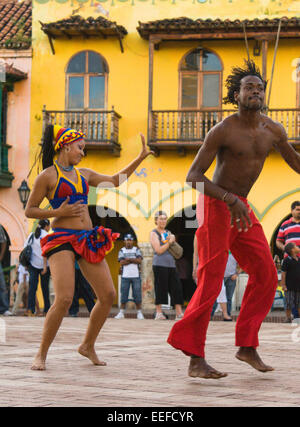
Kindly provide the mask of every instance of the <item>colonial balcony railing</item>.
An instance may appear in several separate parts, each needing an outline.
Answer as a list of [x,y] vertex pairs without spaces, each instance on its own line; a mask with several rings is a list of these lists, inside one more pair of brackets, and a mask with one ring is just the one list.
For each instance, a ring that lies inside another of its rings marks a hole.
[[52,124],[75,129],[84,132],[86,136],[85,140],[87,149],[111,151],[114,155],[118,156],[121,149],[119,142],[119,120],[121,117],[116,111],[112,110],[108,111],[100,110],[87,111],[79,110],[46,110],[44,107],[43,114],[43,125]]
[[[203,142],[207,133],[214,125],[235,112],[235,110],[218,109],[214,110],[162,110],[152,111],[150,125],[149,145],[154,149],[158,151],[161,149],[176,149],[181,150],[198,148]],[[300,145],[300,108],[296,109],[289,109],[269,109],[266,114],[273,120],[281,123],[284,127],[287,133],[289,142],[296,146]]]

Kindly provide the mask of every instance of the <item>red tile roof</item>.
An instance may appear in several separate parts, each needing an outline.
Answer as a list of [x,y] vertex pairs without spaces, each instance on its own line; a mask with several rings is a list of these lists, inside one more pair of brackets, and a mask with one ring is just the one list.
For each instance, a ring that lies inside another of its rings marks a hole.
[[[235,20],[225,19],[198,19],[194,20],[186,17],[178,17],[180,18],[167,19],[145,22],[139,22],[137,29],[142,38],[148,39],[150,35],[161,34],[175,35],[190,34],[206,34],[219,35],[220,38],[227,35],[233,34],[243,39],[243,26],[245,26],[247,32],[259,35],[260,33],[269,34],[276,34],[279,22],[279,18],[271,19]],[[300,33],[300,17],[281,17],[281,35],[284,37],[299,37]]]
[[101,17],[94,18],[92,17],[85,19],[79,15],[74,15],[74,16],[54,22],[48,23],[41,23],[41,29],[47,34],[56,38],[70,36],[68,37],[77,36],[103,36],[104,38],[108,36],[119,36],[123,37],[127,34],[127,30],[122,26],[105,18]]
[[32,0],[26,0],[19,2],[16,0],[0,0],[0,48],[13,49],[28,49],[31,45],[32,15]]

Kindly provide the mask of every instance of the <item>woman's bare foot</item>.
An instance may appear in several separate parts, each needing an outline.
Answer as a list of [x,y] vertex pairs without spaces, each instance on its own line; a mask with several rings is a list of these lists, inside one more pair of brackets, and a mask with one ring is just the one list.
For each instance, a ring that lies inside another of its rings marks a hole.
[[197,377],[209,379],[217,379],[228,376],[227,375],[227,373],[222,373],[216,370],[207,364],[207,363],[204,358],[199,357],[195,358],[194,357],[190,359],[190,363],[188,371],[188,375],[192,377]]
[[32,370],[46,370],[46,364],[45,366],[46,359],[44,358],[38,354],[35,358],[33,363],[31,367]]
[[78,348],[78,352],[82,355],[90,359],[93,364],[99,366],[106,366],[106,362],[100,361],[94,349],[95,348],[90,348],[84,345],[82,345]]
[[255,369],[261,372],[266,372],[275,370],[271,366],[265,365],[261,359],[260,358],[255,348],[253,347],[240,347],[239,351],[236,354],[236,358],[247,363]]

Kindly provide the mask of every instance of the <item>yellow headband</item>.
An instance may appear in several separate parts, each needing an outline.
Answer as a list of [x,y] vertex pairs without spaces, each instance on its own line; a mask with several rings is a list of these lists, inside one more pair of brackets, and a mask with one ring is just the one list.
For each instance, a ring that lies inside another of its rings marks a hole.
[[56,125],[54,125],[54,136],[55,144],[54,149],[55,151],[59,151],[62,147],[69,144],[81,139],[85,137],[85,134],[79,131],[72,129],[68,128],[64,128],[60,126]]

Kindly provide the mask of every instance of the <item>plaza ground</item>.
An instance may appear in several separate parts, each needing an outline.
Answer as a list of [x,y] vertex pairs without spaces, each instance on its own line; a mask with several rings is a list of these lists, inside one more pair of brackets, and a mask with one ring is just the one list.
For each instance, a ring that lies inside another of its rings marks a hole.
[[[93,366],[89,361],[78,354],[77,350],[85,331],[88,321],[85,317],[65,318],[49,353],[46,371],[31,371],[30,366],[39,344],[44,318],[25,318],[21,316],[6,318],[2,316],[0,320],[2,328],[0,348],[0,406],[29,406],[33,407],[58,406],[150,407],[203,406],[300,406],[300,374],[299,353],[300,329],[299,325],[276,323],[263,323],[261,330],[259,351],[264,361],[274,367],[275,371],[264,374],[235,359],[234,332],[235,322],[230,323],[218,321],[211,322],[208,330],[207,351],[207,359],[212,366],[228,373],[228,377],[218,380],[193,379],[187,376],[188,358],[178,351],[169,346],[166,342],[167,335],[174,321],[163,321],[127,319],[122,320],[108,319],[97,342],[96,349],[101,358],[107,362],[107,367]],[[5,341],[3,331],[5,326],[6,334]]]

